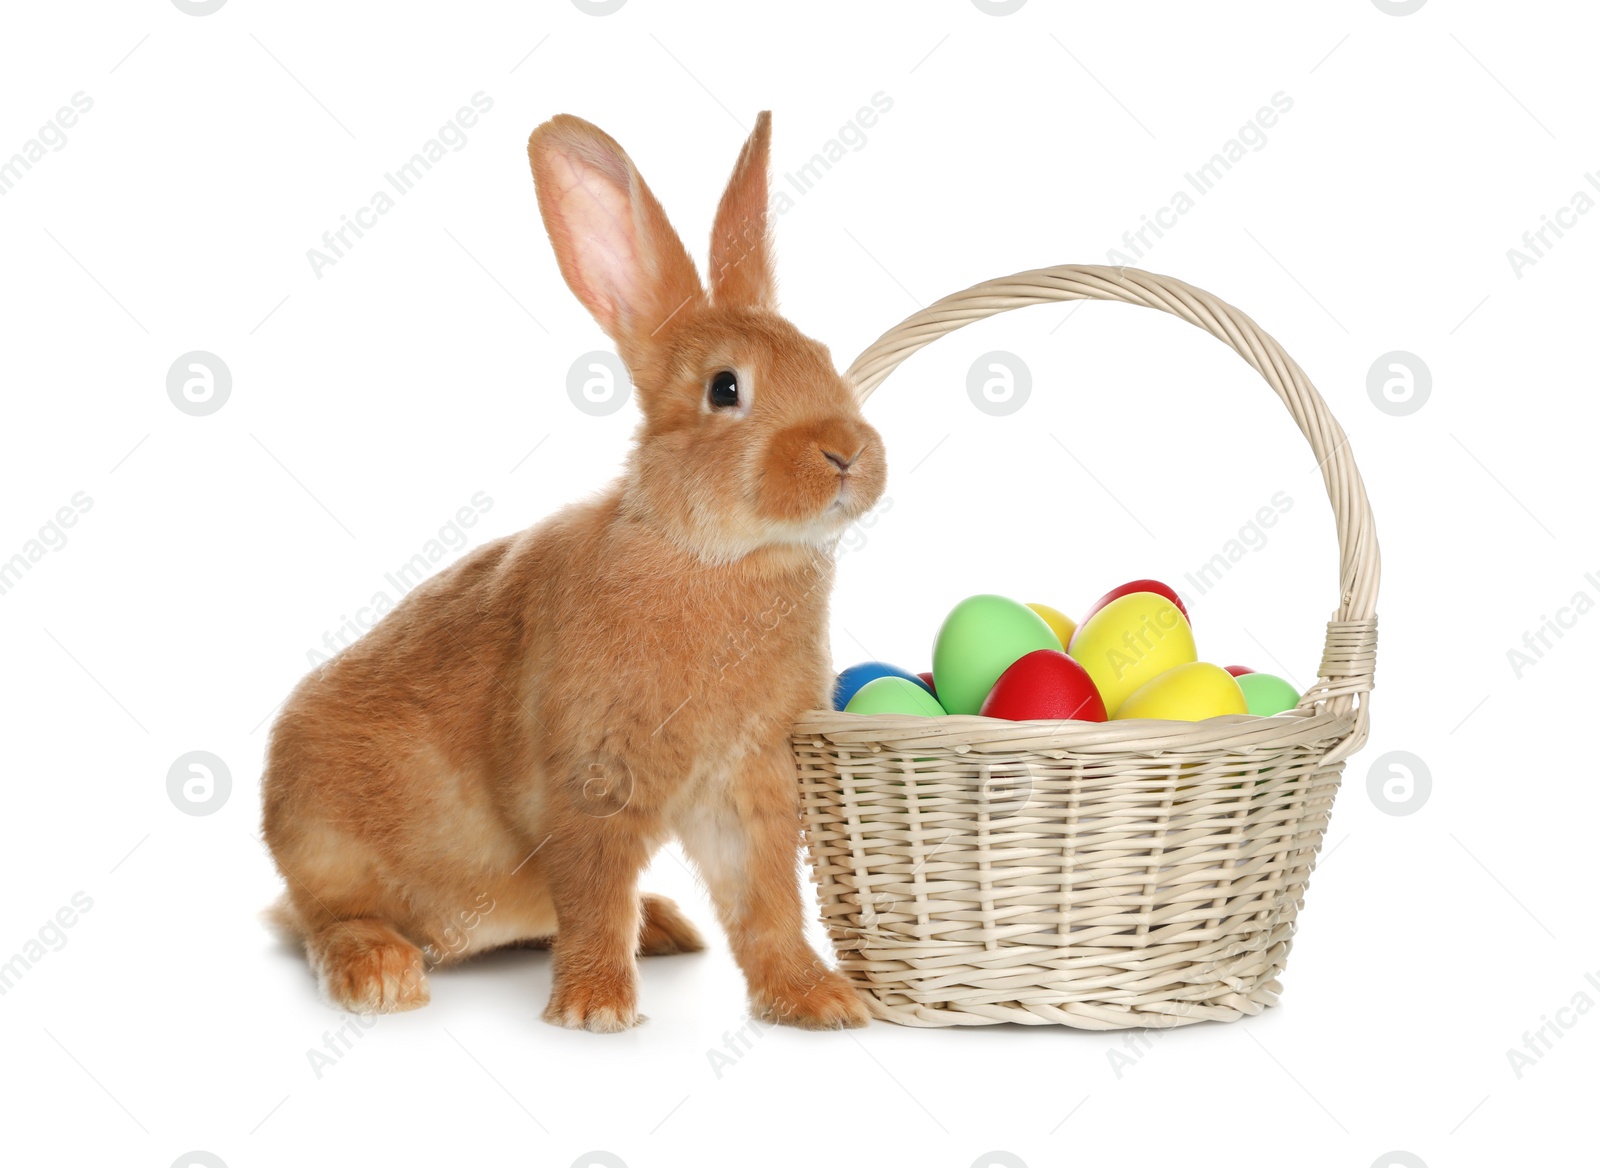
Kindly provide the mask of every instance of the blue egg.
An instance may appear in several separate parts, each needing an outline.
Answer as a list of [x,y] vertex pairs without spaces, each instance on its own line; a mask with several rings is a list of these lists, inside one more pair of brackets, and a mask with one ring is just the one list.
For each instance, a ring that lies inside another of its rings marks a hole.
[[833,708],[842,712],[850,700],[861,687],[875,679],[889,676],[901,678],[914,683],[932,695],[934,691],[921,679],[914,674],[884,662],[872,661],[853,665],[840,672],[836,680],[833,695]]

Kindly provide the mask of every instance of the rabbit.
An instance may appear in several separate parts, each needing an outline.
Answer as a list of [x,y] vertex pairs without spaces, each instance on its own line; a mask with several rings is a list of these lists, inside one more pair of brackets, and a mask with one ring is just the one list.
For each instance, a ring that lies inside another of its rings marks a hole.
[[486,544],[416,588],[362,638],[306,676],[286,701],[272,728],[263,781],[263,834],[287,887],[270,917],[303,946],[327,1000],[362,1014],[413,1009],[429,1001],[429,969],[510,944],[549,944],[554,975],[544,1020],[569,1028],[615,1033],[639,1024],[636,956],[699,951],[705,942],[673,901],[637,889],[639,875],[662,844],[675,837],[705,883],[759,1018],[818,1030],[862,1026],[870,1019],[862,998],[806,941],[797,859],[801,840],[798,791],[788,737],[797,713],[828,706],[827,614],[838,537],[881,498],[886,476],[885,447],[825,349],[777,313],[768,197],[771,115],[763,111],[742,149],[715,216],[707,286],[630,157],[599,127],[565,114],[534,130],[527,144],[541,215],[565,282],[612,340],[630,372],[643,416],[621,477],[598,497],[569,506],[524,532]]

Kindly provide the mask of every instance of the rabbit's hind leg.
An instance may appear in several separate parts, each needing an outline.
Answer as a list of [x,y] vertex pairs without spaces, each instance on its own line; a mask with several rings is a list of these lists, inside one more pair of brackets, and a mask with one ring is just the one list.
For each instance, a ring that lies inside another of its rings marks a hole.
[[645,893],[640,897],[642,920],[638,953],[642,956],[669,955],[702,951],[705,947],[705,943],[699,932],[671,899],[657,894]]
[[341,1009],[363,1014],[397,1012],[417,1008],[428,1003],[430,995],[423,951],[385,921],[369,918],[331,921],[306,938],[307,954],[325,999]]
[[300,938],[324,998],[333,1006],[358,1013],[381,1013],[413,1009],[429,1001],[428,964],[418,943],[408,936],[403,901],[377,874],[376,854],[355,837],[317,823],[279,839],[274,854],[288,889],[268,915],[281,932]]

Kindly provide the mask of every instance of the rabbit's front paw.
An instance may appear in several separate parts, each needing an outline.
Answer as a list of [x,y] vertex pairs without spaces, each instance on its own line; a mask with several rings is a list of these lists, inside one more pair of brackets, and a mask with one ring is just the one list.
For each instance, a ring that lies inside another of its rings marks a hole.
[[612,1033],[624,1031],[645,1020],[645,1016],[637,1012],[636,989],[630,980],[587,978],[570,980],[558,979],[543,1017],[545,1021],[572,1029],[585,1030],[596,1033]]
[[752,1007],[757,1016],[765,1020],[812,1030],[841,1029],[863,1027],[870,1021],[871,1016],[859,994],[843,976],[831,970],[824,970],[819,974],[814,974],[783,990],[752,995]]

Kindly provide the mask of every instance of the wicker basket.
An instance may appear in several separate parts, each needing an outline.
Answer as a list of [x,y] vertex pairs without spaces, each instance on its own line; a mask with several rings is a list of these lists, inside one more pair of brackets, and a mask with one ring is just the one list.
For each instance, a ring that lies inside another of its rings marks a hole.
[[1166,1027],[1256,1014],[1275,1002],[1303,894],[1326,827],[1345,759],[1365,742],[1375,649],[1379,555],[1368,500],[1345,435],[1297,364],[1247,317],[1210,295],[1174,279],[1124,267],[1060,266],[992,280],[940,300],[889,331],[859,356],[848,373],[864,400],[908,355],[959,327],[1002,311],[1054,301],[1098,298],[1163,310],[1205,330],[1236,349],[1284,401],[1319,461],[1338,527],[1341,587],[1317,680],[1294,711],[1269,718],[1231,716],[1203,721],[1011,722],[968,715],[930,719],[811,711],[799,720],[792,736],[813,875],[840,963],[878,1018],[914,1026],[1054,1023],[1083,1028]]

